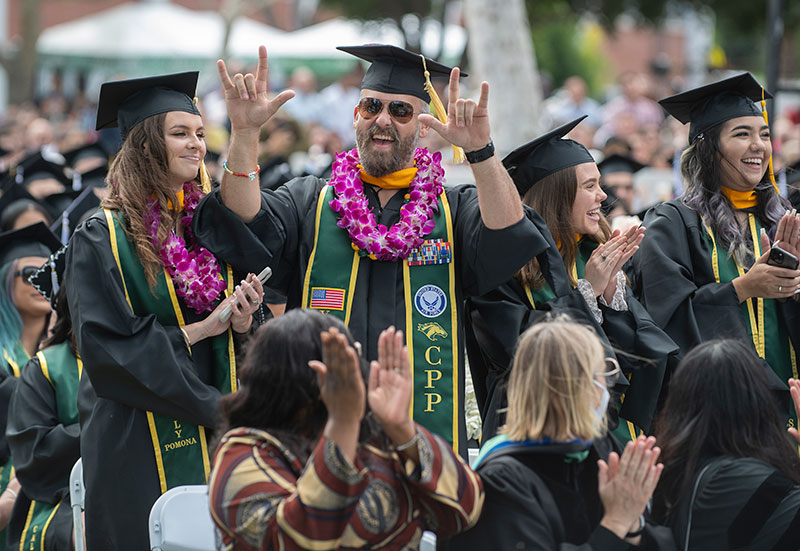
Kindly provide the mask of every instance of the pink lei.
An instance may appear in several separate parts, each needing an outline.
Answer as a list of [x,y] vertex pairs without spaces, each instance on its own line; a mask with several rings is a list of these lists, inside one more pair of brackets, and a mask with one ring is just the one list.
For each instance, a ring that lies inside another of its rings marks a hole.
[[[157,200],[152,198],[148,205],[149,212],[145,220],[150,229],[151,241],[158,251],[159,258],[172,279],[176,293],[187,306],[199,314],[212,311],[219,293],[226,288],[226,283],[220,276],[219,266],[214,256],[206,249],[196,244],[191,227],[193,215],[202,195],[193,182],[185,182],[184,187],[184,214],[181,219],[186,237],[186,241],[171,230],[166,241],[160,247],[157,238],[157,232],[161,219]],[[187,241],[195,244],[191,251],[187,249]]]
[[431,233],[435,226],[433,215],[438,209],[437,199],[443,190],[444,172],[441,166],[441,152],[431,153],[418,147],[413,155],[418,172],[409,187],[408,202],[401,208],[399,221],[389,228],[376,222],[375,216],[369,206],[360,177],[359,157],[356,149],[338,154],[334,163],[330,182],[337,196],[328,204],[340,216],[337,226],[347,230],[354,249],[366,251],[371,258],[384,261],[394,261],[407,258],[411,251],[422,244],[425,236]]

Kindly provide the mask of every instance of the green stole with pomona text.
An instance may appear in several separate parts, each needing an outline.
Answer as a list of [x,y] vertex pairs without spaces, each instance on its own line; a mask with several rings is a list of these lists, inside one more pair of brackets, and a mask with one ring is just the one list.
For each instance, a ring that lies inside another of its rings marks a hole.
[[[79,415],[77,402],[78,388],[83,364],[74,356],[67,341],[37,352],[40,369],[53,388],[56,400],[57,422],[65,427],[79,422]],[[23,530],[20,536],[19,545],[19,550],[44,549],[47,531],[53,518],[65,499],[63,498],[54,504],[31,500]]]
[[[402,260],[406,327],[405,334],[410,360],[413,384],[411,415],[415,421],[448,441],[457,453],[462,445],[459,440],[460,407],[459,378],[459,352],[457,314],[458,305],[455,288],[453,229],[452,218],[446,195],[443,190],[437,201],[438,210],[434,216],[435,227],[422,246],[413,252],[435,250],[437,246],[449,247],[448,261],[433,264],[423,260],[410,264],[408,259]],[[334,197],[333,186],[327,185],[321,189],[316,207],[315,238],[304,280],[301,307],[318,309],[336,317],[349,325],[360,261],[380,262],[370,259],[366,251],[355,250],[347,231],[337,226],[338,217],[328,204]]]
[[[176,486],[206,484],[210,467],[205,427],[170,418],[148,411],[146,413],[159,480],[161,494]],[[127,300],[133,314],[139,316],[155,315],[158,322],[164,326],[184,326],[183,304],[178,299],[170,276],[164,268],[153,292],[149,287],[144,271],[133,246],[126,236],[119,212],[103,209],[108,223],[111,248],[122,278]],[[212,353],[214,357],[214,386],[224,394],[236,391],[236,374],[235,355],[232,331],[230,326],[227,331],[212,338]],[[230,266],[226,266],[227,296],[233,292],[233,275]]]
[[[746,327],[758,355],[766,361],[782,382],[787,383],[789,378],[798,378],[796,354],[783,321],[778,310],[776,299],[754,298],[748,299],[740,304]],[[704,225],[705,231],[703,235],[711,256],[712,268],[716,283],[726,283],[745,274],[746,270],[739,262],[717,243],[716,236],[710,227]],[[759,258],[762,254],[759,239],[762,226],[754,213],[748,212],[748,225],[753,246],[754,258]],[[798,426],[797,414],[790,403],[788,409],[782,412],[787,428]]]

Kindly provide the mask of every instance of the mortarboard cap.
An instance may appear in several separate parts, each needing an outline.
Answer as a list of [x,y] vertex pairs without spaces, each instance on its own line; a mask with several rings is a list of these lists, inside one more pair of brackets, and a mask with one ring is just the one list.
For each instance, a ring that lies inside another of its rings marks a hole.
[[199,115],[199,111],[193,100],[197,83],[198,71],[187,72],[110,82],[102,84],[98,102],[96,130],[119,127],[123,139],[134,125],[151,116],[172,111],[181,111]]
[[52,307],[55,308],[58,291],[63,281],[66,262],[66,254],[67,246],[65,245],[49,256],[46,263],[27,279],[35,289],[50,302]]
[[600,163],[597,164],[601,174],[622,173],[635,173],[646,166],[629,157],[615,153],[607,157]]
[[64,153],[63,155],[65,159],[67,166],[74,168],[81,161],[87,159],[94,159],[103,160],[107,165],[109,156],[100,144],[96,143],[91,143],[89,144],[85,144]]
[[563,138],[584,119],[584,115],[541,136],[519,147],[507,155],[502,161],[512,178],[519,192],[520,196],[524,196],[533,185],[547,176],[569,167],[588,162],[594,163],[594,159],[584,146],[573,140]]
[[57,213],[55,221],[49,229],[60,236],[62,243],[66,243],[71,234],[83,218],[86,213],[92,212],[100,206],[100,200],[94,192],[92,186],[86,186],[80,191],[70,191],[60,194],[49,196],[45,200]]
[[730,119],[746,116],[762,116],[761,109],[754,103],[766,99],[771,99],[772,95],[765,91],[749,72],[742,74],[659,100],[662,107],[670,114],[684,124],[690,123],[689,143],[693,143],[697,137],[706,131]]
[[0,196],[0,219],[7,207],[19,200],[27,200],[36,203],[36,199],[27,192],[24,187],[15,183],[13,183],[5,188]]
[[[361,89],[370,89],[385,93],[414,95],[427,103],[432,101],[426,89],[423,63],[420,55],[392,45],[376,44],[369,44],[357,46],[340,46],[336,48],[371,63],[362,81]],[[432,78],[439,77],[448,78],[452,69],[429,58],[425,58],[425,64]],[[465,72],[460,76],[468,76]]]
[[16,168],[16,182],[25,185],[27,185],[38,180],[47,179],[54,179],[66,186],[69,184],[69,180],[64,173],[64,166],[44,158],[41,152],[37,152],[22,160]]
[[57,238],[47,227],[43,222],[35,224],[18,229],[0,233],[0,266],[3,266],[14,260],[25,257],[42,257],[46,258],[61,247],[61,243]]

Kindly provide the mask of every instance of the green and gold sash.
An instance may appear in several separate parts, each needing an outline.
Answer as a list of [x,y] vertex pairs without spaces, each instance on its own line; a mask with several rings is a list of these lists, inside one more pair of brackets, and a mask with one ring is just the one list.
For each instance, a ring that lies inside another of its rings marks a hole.
[[[443,437],[459,452],[459,352],[457,313],[458,305],[455,288],[453,233],[452,217],[446,196],[443,191],[438,198],[438,212],[434,215],[435,229],[427,236],[426,243],[449,245],[449,262],[429,263],[403,261],[406,331],[414,387],[411,408],[411,414],[415,421]],[[302,307],[322,310],[349,324],[360,261],[373,262],[363,251],[355,251],[346,230],[336,227],[337,216],[327,204],[334,198],[332,186],[325,186],[320,192],[316,210],[315,239],[304,281]]]
[[[785,326],[781,320],[775,299],[766,299],[758,297],[748,299],[740,304],[748,333],[752,340],[757,354],[768,363],[779,378],[785,382],[791,377],[798,378],[796,354]],[[705,242],[711,253],[711,262],[715,280],[718,284],[728,282],[745,274],[745,268],[739,264],[733,256],[728,256],[727,250],[718,247],[715,235],[711,228],[706,226]],[[759,258],[762,254],[759,238],[762,227],[754,213],[748,213],[748,222],[753,246],[754,258]],[[797,427],[797,416],[794,408],[790,406],[788,411],[783,412],[787,420],[787,427]]]
[[[170,418],[148,411],[147,416],[162,494],[174,486],[207,483],[210,468],[205,427]],[[143,269],[134,248],[125,235],[123,224],[118,214],[106,209],[105,214],[109,228],[111,248],[122,277],[127,300],[134,315],[155,314],[157,320],[164,326],[185,326],[184,316],[170,276],[165,269],[153,293],[149,288]],[[224,394],[236,391],[236,376],[235,355],[232,332],[230,327],[226,332],[212,338],[212,348],[215,360],[214,386]],[[230,266],[226,266],[227,295],[233,292],[233,275]]]
[[[82,362],[72,354],[67,341],[40,351],[36,353],[42,373],[53,387],[55,393],[58,419],[59,423],[66,426],[78,422],[79,416],[77,402],[78,387],[82,369]],[[47,531],[54,515],[62,503],[63,499],[56,504],[52,504],[31,500],[23,530],[20,537],[20,550],[44,549]]]

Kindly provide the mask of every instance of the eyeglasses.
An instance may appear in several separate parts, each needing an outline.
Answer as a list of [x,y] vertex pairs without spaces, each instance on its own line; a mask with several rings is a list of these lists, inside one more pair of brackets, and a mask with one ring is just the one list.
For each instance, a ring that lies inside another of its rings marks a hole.
[[21,277],[24,283],[31,284],[28,279],[32,276],[37,272],[39,268],[32,266],[28,266],[22,268],[14,273],[14,276],[18,276]]
[[[414,114],[414,108],[410,103],[397,100],[388,102],[388,111],[391,117],[396,121],[400,123],[406,123],[410,121]],[[363,97],[358,104],[358,109],[359,113],[363,118],[368,120],[377,116],[382,112],[384,104],[382,100],[371,97]]]
[[608,357],[610,358],[605,358],[605,371],[600,373],[595,373],[595,378],[605,382],[607,388],[613,388],[616,384],[619,374],[621,370],[616,359]]

